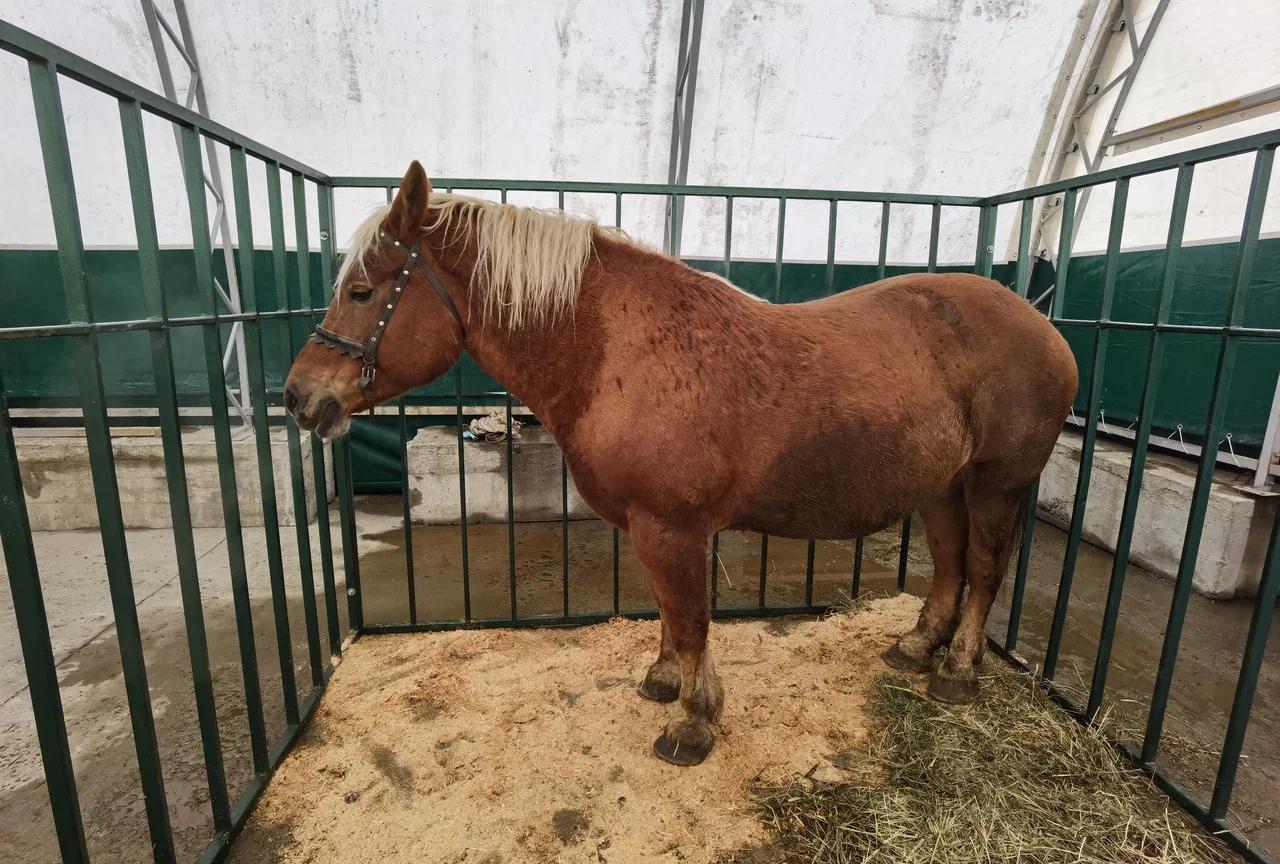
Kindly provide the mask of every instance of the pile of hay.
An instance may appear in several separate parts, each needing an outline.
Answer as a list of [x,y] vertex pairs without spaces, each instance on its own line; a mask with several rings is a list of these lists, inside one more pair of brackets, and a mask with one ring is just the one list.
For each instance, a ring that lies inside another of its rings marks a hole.
[[877,680],[871,708],[883,726],[881,737],[872,739],[866,755],[869,772],[866,782],[831,784],[804,782],[756,788],[759,816],[777,835],[768,848],[741,851],[725,858],[724,862],[802,861],[818,864],[851,864],[855,862],[1078,862],[1085,864],[1180,864],[1237,861],[1120,755],[1096,732],[1085,729],[1055,707],[1031,680],[993,660],[988,664],[981,696],[973,705],[956,708],[930,701],[909,679],[885,674]]

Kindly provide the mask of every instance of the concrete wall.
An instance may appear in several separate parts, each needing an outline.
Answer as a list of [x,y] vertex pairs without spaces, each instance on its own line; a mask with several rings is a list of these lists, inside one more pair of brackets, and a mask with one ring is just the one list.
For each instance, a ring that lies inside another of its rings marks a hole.
[[[1247,597],[1256,595],[1269,537],[1276,517],[1277,499],[1253,497],[1238,490],[1244,476],[1218,471],[1211,491],[1193,583],[1195,591],[1213,598]],[[1172,578],[1177,574],[1194,484],[1195,464],[1187,460],[1153,453],[1146,464],[1131,548],[1130,560],[1149,571]],[[1088,542],[1114,552],[1132,454],[1130,446],[1100,438],[1096,445],[1082,532]],[[1039,516],[1065,529],[1071,520],[1079,470],[1081,435],[1069,431],[1062,435],[1042,476],[1039,491]]]
[[[32,531],[98,528],[99,520],[88,461],[87,445],[81,431],[56,430],[21,430],[15,440]],[[163,528],[172,526],[161,438],[156,430],[123,430],[113,436],[113,451],[123,517],[127,528]],[[219,475],[211,428],[184,430],[183,440],[189,504],[194,527],[219,527],[224,525]],[[242,429],[233,441],[238,499],[242,526],[262,526],[263,508],[254,438]],[[296,524],[286,430],[273,430],[271,446],[279,525]],[[306,492],[306,519],[309,523],[316,516],[310,436],[301,437],[302,470]],[[326,488],[330,500],[334,498],[333,466],[329,445],[325,445]]]
[[[412,521],[429,524],[455,524],[461,521],[458,450],[456,427],[422,427],[407,447]],[[515,519],[524,522],[560,520],[562,514],[561,455],[559,448],[545,429],[527,426],[513,446],[512,479]],[[507,518],[507,446],[505,442],[491,443],[467,441],[465,446],[467,522],[504,522]],[[592,511],[581,498],[571,476],[568,480],[568,514],[573,519],[593,518]]]

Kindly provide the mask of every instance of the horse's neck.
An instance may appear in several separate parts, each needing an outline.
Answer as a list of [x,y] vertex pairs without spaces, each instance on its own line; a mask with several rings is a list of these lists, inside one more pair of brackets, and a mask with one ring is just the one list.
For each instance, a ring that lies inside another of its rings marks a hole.
[[[729,309],[749,300],[729,285],[701,275],[668,258],[619,239],[599,235],[595,252],[587,262],[575,308],[551,324],[510,330],[497,322],[481,320],[482,297],[468,297],[471,322],[465,346],[480,367],[501,383],[555,433],[567,432],[590,401],[612,339],[623,326],[634,338],[644,330],[672,325],[696,327],[699,314],[711,318],[734,313]],[[455,275],[469,273],[474,260],[474,247],[459,254]]]

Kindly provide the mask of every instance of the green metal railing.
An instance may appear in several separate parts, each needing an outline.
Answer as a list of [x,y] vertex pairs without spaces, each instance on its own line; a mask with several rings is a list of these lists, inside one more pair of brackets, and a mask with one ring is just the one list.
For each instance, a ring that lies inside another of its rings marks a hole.
[[[349,444],[332,445],[339,539],[331,537],[325,448],[312,436],[308,441],[321,579],[313,572],[302,432],[279,412],[279,394],[267,388],[267,351],[280,350],[286,364],[324,309],[335,269],[334,189],[351,187],[393,190],[398,177],[328,177],[1,21],[0,48],[27,59],[70,323],[0,329],[0,341],[62,338],[71,343],[139,776],[154,861],[176,860],[115,467],[97,340],[108,333],[146,332],[150,345],[179,580],[212,830],[203,861],[221,861],[272,774],[312,714],[347,635],[449,629],[584,624],[622,614],[647,618],[655,609],[622,609],[620,531],[611,530],[611,604],[579,612],[571,609],[569,483],[563,456],[560,468],[560,608],[556,614],[522,614],[517,594],[517,522],[512,435],[506,438],[506,615],[477,617],[471,570],[464,430],[467,411],[461,363],[452,373],[458,461],[461,617],[441,616],[416,592],[408,472],[408,418],[405,399],[397,400],[407,621],[366,622]],[[1087,406],[1073,513],[1043,662],[1033,671],[1065,709],[1087,724],[1095,721],[1103,705],[1152,424],[1157,378],[1168,332],[1197,332],[1219,337],[1220,347],[1205,439],[1216,442],[1240,338],[1280,339],[1280,330],[1243,326],[1243,313],[1279,131],[988,198],[800,189],[446,179],[436,183],[445,189],[555,192],[561,209],[569,192],[612,195],[615,224],[622,226],[624,196],[698,197],[725,201],[723,273],[732,269],[734,203],[741,198],[777,200],[774,300],[780,299],[788,201],[828,201],[825,291],[835,292],[837,218],[841,201],[880,204],[877,277],[886,275],[891,208],[905,204],[931,207],[926,271],[937,271],[942,208],[973,208],[978,214],[973,271],[991,277],[998,207],[1018,205],[1018,251],[1010,281],[1026,298],[1033,268],[1029,242],[1036,199],[1062,196],[1061,261],[1069,259],[1078,190],[1107,183],[1115,186],[1101,309],[1096,319],[1065,318],[1068,267],[1058,267],[1050,318],[1061,327],[1091,327],[1097,335],[1083,397]],[[179,422],[171,333],[195,327],[202,335],[253,778],[241,790],[228,787],[209,657]],[[1088,701],[1081,707],[1055,682],[1083,533],[1109,334],[1119,328],[1152,333],[1129,477]],[[125,321],[96,321],[82,268],[83,242],[59,89],[64,76],[118,100],[146,318]],[[1245,646],[1212,798],[1206,805],[1163,772],[1157,759],[1202,531],[1216,453],[1207,445],[1200,459],[1142,748],[1117,741],[1174,798],[1253,862],[1269,861],[1226,818],[1280,585],[1280,528],[1273,531]],[[0,529],[57,840],[65,863],[89,860],[56,666],[7,397],[0,380]],[[1222,326],[1172,324],[1170,315],[1186,213],[1196,164],[1251,153],[1254,163],[1230,311]],[[252,405],[252,432],[263,516],[271,623],[274,631],[286,730],[273,741],[268,736],[222,367],[219,326],[243,322]],[[144,112],[179,127],[196,278],[206,303],[197,315],[168,315],[143,127]],[[1111,319],[1130,179],[1160,171],[1177,171],[1165,273],[1152,322]],[[229,148],[242,313],[221,315],[215,302],[202,167],[204,138]],[[717,618],[814,613],[830,607],[815,601],[815,542],[806,547],[802,603],[768,604],[770,537],[759,536],[760,564],[754,606],[725,606],[720,581],[722,537],[710,541],[711,604]],[[1019,666],[1031,666],[1016,654],[1036,523],[1030,507],[1015,565],[1007,630],[994,649]],[[272,430],[283,424],[299,566],[286,568],[272,451]],[[265,172],[273,280],[255,278],[249,168]],[[303,253],[291,270],[285,240],[284,172],[288,175],[298,249],[309,250],[308,190],[316,194],[320,253],[318,273]],[[299,688],[288,588],[291,579],[299,584],[310,687]],[[896,586],[906,587],[912,525],[908,517],[899,528]],[[864,542],[857,539],[848,571],[848,594],[857,598],[864,587]],[[342,630],[338,592],[345,587],[350,634]],[[503,392],[509,430],[516,399]]]

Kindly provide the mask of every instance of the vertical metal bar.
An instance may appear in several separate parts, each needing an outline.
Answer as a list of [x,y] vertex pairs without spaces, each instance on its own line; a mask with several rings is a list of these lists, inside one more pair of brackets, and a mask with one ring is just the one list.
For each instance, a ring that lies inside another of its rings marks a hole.
[[347,583],[348,617],[352,630],[359,634],[364,626],[360,568],[359,563],[359,538],[355,516],[352,461],[350,443],[345,436],[335,443],[335,484],[338,490],[344,553],[344,566]]
[[852,570],[850,594],[851,600],[856,600],[860,593],[860,585],[864,546],[864,539],[860,537],[855,540],[854,561]]
[[816,540],[810,539],[807,545],[805,580],[805,606],[810,608],[813,604],[814,571],[816,547]]
[[734,200],[732,196],[728,196],[725,200],[725,231],[723,264],[724,268],[724,277],[729,280],[730,276],[732,242],[733,220],[733,210]]
[[781,296],[783,277],[784,240],[785,230],[786,208],[786,198],[780,198],[778,206],[778,218],[775,260],[775,286],[773,302],[777,303],[781,302]]
[[996,210],[994,205],[987,205],[980,208],[976,253],[975,258],[975,274],[990,278],[993,270],[994,238],[996,223]]
[[23,488],[4,382],[0,379],[0,542],[3,546],[8,578],[49,799],[62,862],[66,864],[86,864],[89,860],[50,634]]
[[515,519],[515,510],[513,480],[513,458],[514,450],[512,436],[512,424],[513,400],[509,390],[506,394],[506,441],[507,527],[510,606],[510,616],[513,621],[518,620],[516,569]]
[[[185,621],[189,639],[190,658],[215,830],[227,830],[231,823],[200,593],[191,519],[170,336],[167,327],[150,331],[151,352],[166,469],[166,478]],[[123,100],[118,103],[138,248],[139,280],[149,316],[164,320],[168,318],[162,283],[154,209],[140,105],[134,101]],[[220,459],[223,497],[231,489],[231,499],[224,502],[228,553],[251,745],[256,771],[261,757],[265,766],[266,744],[254,641],[234,477],[229,475]],[[223,393],[216,380],[209,381],[214,400]],[[207,296],[206,311],[213,303],[213,296]],[[221,371],[220,355],[216,367]]]
[[[340,656],[342,640],[338,616],[332,542],[328,509],[327,474],[322,460],[318,463],[320,479],[315,482],[318,514],[323,507],[324,518],[318,524],[322,562],[322,580],[325,603],[326,623],[331,656]],[[312,285],[312,305],[317,308],[325,306],[328,301],[326,294],[334,279],[332,233],[332,194],[330,186],[317,185],[318,226],[320,233],[320,281]],[[331,457],[336,461],[337,449],[331,449]],[[312,326],[316,323],[313,316],[309,322]],[[340,512],[340,521],[347,517]],[[347,553],[344,547],[344,562]]]
[[470,621],[472,617],[469,572],[469,560],[468,523],[466,497],[465,443],[463,435],[464,422],[463,409],[463,388],[462,361],[460,357],[456,365],[456,407],[460,527],[464,614],[465,621]]
[[410,623],[417,624],[416,586],[415,586],[413,540],[407,447],[408,438],[405,399],[401,398],[397,400],[398,413],[401,474],[402,519],[405,556],[405,564],[409,615]]
[[927,272],[936,272],[937,266],[938,247],[940,231],[940,221],[941,205],[936,203],[932,205],[928,254]]
[[[567,463],[563,450],[561,450],[561,531],[562,595],[562,613],[565,617],[569,617],[570,601],[569,570],[569,530],[568,507],[568,478]],[[557,198],[559,210],[563,213],[565,192],[558,189]]]
[[[287,725],[297,725],[299,717],[298,704],[279,529],[268,411],[265,382],[264,341],[260,319],[254,317],[243,322],[252,402],[255,407],[252,415],[267,558],[283,703]],[[254,261],[254,242],[245,150],[235,147],[230,151],[237,226],[241,305],[246,312],[255,315],[272,304],[265,285],[257,284]],[[358,626],[353,617],[352,627]]]
[[[153,364],[180,585],[198,717],[215,831],[230,830],[231,818],[219,732],[190,515],[176,392],[168,333],[163,329],[151,333]],[[167,318],[160,277],[160,268],[140,107],[136,103],[120,102],[120,109],[139,251],[140,280],[151,316]],[[203,326],[208,384],[230,568],[235,582],[243,578],[245,568],[222,361],[222,348],[217,324]],[[217,303],[212,271],[199,135],[192,129],[184,128],[179,132],[184,154],[184,170],[192,222],[194,267],[197,287],[205,314],[216,315]],[[256,684],[256,667],[251,675]]]
[[1034,199],[1028,198],[1021,201],[1020,227],[1015,280],[1015,290],[1019,296],[1024,298],[1028,296],[1032,265],[1030,254],[1030,243],[1033,231],[1032,222],[1034,211]]
[[1027,504],[1012,592],[1004,647],[1007,652],[1012,652],[1016,647],[1035,528],[1038,499],[1039,479],[1037,479],[1028,492],[1029,500]]
[[[1070,602],[1070,597],[1087,508],[1110,334],[1110,329],[1100,326],[1095,331],[1091,370],[1086,392],[1085,421],[1076,486],[1062,569],[1043,668],[1044,677],[1051,679],[1055,673]],[[1099,314],[1100,323],[1109,323],[1114,299],[1127,202],[1128,184],[1118,185],[1110,223]],[[1065,299],[1065,280],[1069,266],[1071,250],[1069,246],[1059,248],[1058,287],[1053,299],[1060,315]],[[1180,207],[1184,219],[1191,180],[1189,167],[1185,175],[1180,172],[1178,190],[1174,202],[1175,218]],[[1175,273],[1166,267],[1163,291],[1168,291]],[[1181,229],[1179,224],[1176,239],[1170,234],[1170,244],[1180,243]],[[1062,237],[1069,245],[1071,234]],[[1175,251],[1170,259],[1177,263]]]
[[1220,761],[1209,811],[1213,818],[1225,817],[1230,801],[1265,653],[1271,623],[1280,590],[1280,518],[1273,527],[1262,579],[1254,605]]
[[612,533],[612,547],[613,569],[612,575],[613,593],[613,611],[616,616],[620,611],[620,538],[619,529],[615,527]]
[[[613,612],[616,616],[620,611],[620,535],[619,528],[615,527],[612,530],[612,576],[613,598]],[[615,227],[622,229],[622,198],[621,193],[615,192]]]
[[877,272],[877,279],[882,281],[886,276],[888,243],[891,206],[889,201],[882,202]]
[[[1142,762],[1152,764],[1157,755],[1188,602],[1196,567],[1224,417],[1237,355],[1238,341],[1230,331],[1224,331],[1220,344],[1214,381],[1207,414],[1204,442],[1198,465],[1175,584],[1142,749]],[[1229,328],[1241,325],[1252,275],[1262,217],[1275,151],[1269,148],[1258,153],[1250,189],[1227,322]],[[1183,166],[1179,173],[1180,181],[1184,171],[1189,175],[1191,166]],[[1169,253],[1176,261],[1177,253],[1171,241]],[[1175,217],[1179,215],[1175,196]],[[1185,204],[1182,215],[1185,222]]]
[[[158,748],[118,490],[96,336],[91,333],[72,339],[72,353],[85,427],[91,473],[119,649],[153,855],[157,862],[174,862],[175,854]],[[93,321],[83,262],[83,242],[56,67],[49,61],[30,60],[29,76],[59,256],[59,267],[69,321]]]
[[900,593],[905,590],[910,540],[911,518],[909,514],[902,522],[897,577],[897,589]]
[[1053,290],[1054,294],[1051,305],[1051,318],[1060,318],[1062,314],[1069,264],[1071,246],[1074,233],[1074,216],[1078,190],[1071,188],[1064,193],[1060,219],[1060,230],[1057,265]]
[[719,560],[719,532],[715,532],[712,537],[711,552],[711,608],[712,612],[716,611],[718,604],[718,582]]
[[758,608],[762,609],[766,608],[767,575],[768,565],[768,556],[769,536],[766,534],[761,534],[760,566],[759,575],[758,598]]
[[[1113,559],[1113,563],[1085,715],[1091,722],[1101,707],[1120,607],[1150,438],[1159,373],[1162,363],[1165,334],[1157,328],[1152,331],[1138,410],[1138,418],[1133,450]],[[1116,183],[1112,214],[1112,233],[1121,231],[1127,202],[1129,179],[1124,177]],[[1156,324],[1166,323],[1171,305],[1173,275],[1166,271],[1157,303]],[[1109,241],[1106,266],[1107,278],[1114,283],[1119,245],[1114,252]]]
[[825,292],[828,296],[833,293],[835,278],[835,258],[837,227],[837,201],[833,198],[829,203],[829,211],[825,284]]
[[[312,684],[320,685],[324,683],[326,662],[320,651],[319,623],[311,555],[309,522],[307,518],[306,492],[300,449],[295,479],[295,502],[301,496],[301,504],[295,504],[295,525],[306,540],[304,552],[306,565],[302,571],[304,590],[304,612],[307,617],[309,644],[312,657]],[[305,182],[300,174],[292,173],[297,273],[297,308],[311,307],[310,249]],[[318,536],[322,542],[322,549],[332,545],[323,542],[328,539],[328,514],[323,450],[324,442],[315,433],[308,433],[313,474],[312,485]],[[305,320],[293,315],[288,320],[290,336],[290,361],[304,348],[314,321],[314,313],[308,313]],[[328,555],[321,554],[322,568],[332,567]]]
[[[310,457],[313,472],[312,487],[317,534],[319,542],[322,577],[326,600],[332,597],[330,587],[333,581],[332,542],[330,534],[326,469],[323,440],[317,434],[309,433]],[[295,173],[292,178],[293,185],[295,225],[300,306],[316,308],[324,305],[323,289],[311,279],[309,229],[304,177]],[[293,354],[297,354],[306,343],[309,333],[316,323],[314,313],[309,312],[305,319],[293,318],[290,322],[306,325],[291,329],[297,340],[293,344]],[[331,645],[336,635],[331,628],[328,636]],[[314,607],[314,589],[309,596]],[[305,505],[301,512],[305,518]]]
[[[303,606],[303,614],[313,685],[323,684],[323,667],[320,656],[305,488],[302,470],[300,431],[291,417],[286,416],[285,425],[292,493],[295,532]],[[269,216],[272,239],[272,254],[278,309],[285,310],[293,308],[290,295],[284,228],[280,167],[278,163],[267,163],[266,170]],[[282,371],[289,369],[294,353],[302,347],[294,344],[297,336],[292,317],[279,319],[281,342],[279,346]]]

